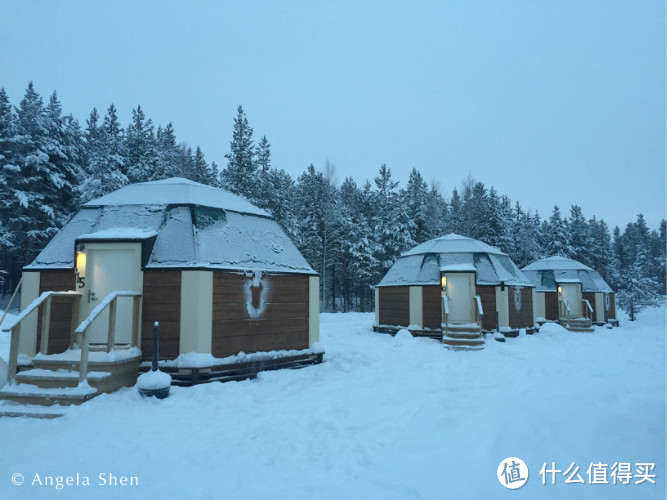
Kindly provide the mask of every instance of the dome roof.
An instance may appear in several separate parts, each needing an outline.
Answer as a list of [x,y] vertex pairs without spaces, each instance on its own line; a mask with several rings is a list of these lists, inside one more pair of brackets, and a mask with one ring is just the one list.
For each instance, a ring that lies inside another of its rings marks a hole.
[[56,235],[26,269],[70,269],[74,267],[74,250],[76,242],[142,241],[145,256],[141,265],[147,269],[222,269],[226,270],[316,274],[288,236],[268,214],[241,197],[228,192],[179,178],[130,185],[85,204]]
[[575,260],[560,256],[553,256],[539,260],[524,267],[522,270],[526,277],[537,287],[537,291],[557,291],[557,283],[570,282],[582,282],[582,292],[599,292],[608,293],[613,291],[597,271]]
[[562,269],[563,270],[585,270],[592,271],[591,268],[575,260],[560,256],[554,256],[542,259],[541,259],[522,268],[523,271],[550,270]]
[[388,271],[377,286],[430,285],[440,284],[441,272],[475,272],[477,285],[498,285],[502,283],[511,286],[533,286],[506,254],[494,247],[480,241],[455,234],[449,234],[421,244],[403,254]]
[[486,253],[500,255],[505,255],[496,247],[491,246],[481,241],[459,235],[451,232],[450,234],[433,239],[420,244],[403,255],[414,255],[430,253]]
[[212,187],[182,178],[172,178],[164,180],[132,184],[94,200],[87,202],[84,207],[136,205],[197,205],[237,212],[265,216],[269,216],[266,212],[255,206],[245,199],[228,191]]

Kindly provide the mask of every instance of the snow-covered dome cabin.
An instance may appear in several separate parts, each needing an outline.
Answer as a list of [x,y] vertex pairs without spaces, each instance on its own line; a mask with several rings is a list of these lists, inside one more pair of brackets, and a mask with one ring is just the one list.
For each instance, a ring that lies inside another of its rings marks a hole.
[[[114,344],[118,346],[138,343],[144,359],[151,359],[154,322],[159,322],[160,358],[169,360],[193,351],[218,358],[244,352],[308,349],[319,338],[319,278],[286,234],[269,215],[246,200],[229,192],[179,178],[130,185],[83,205],[31,264],[24,268],[22,302],[24,307],[43,292],[75,290],[81,294],[77,312],[64,297],[54,297],[47,351],[51,353],[65,351],[75,340],[71,325],[79,324],[114,291],[140,292],[137,311],[133,311],[132,297],[118,297]],[[21,328],[20,352],[33,357],[40,344],[36,314],[32,321],[27,318]],[[91,347],[108,345],[108,313],[89,328],[88,337]]]
[[574,318],[587,318],[599,324],[603,324],[616,319],[615,295],[613,291],[597,271],[575,260],[559,256],[551,256],[537,261],[523,268],[523,272],[526,276],[536,287],[535,307],[538,321],[563,319],[567,317]]
[[533,306],[534,287],[507,255],[496,248],[477,240],[454,234],[450,234],[423,243],[402,255],[389,270],[377,286],[375,291],[376,329],[381,331],[399,327],[407,327],[414,332],[424,333],[433,332],[437,334],[444,330],[443,325],[469,325],[468,330],[495,330],[497,325],[503,332],[516,331],[521,328],[533,328],[535,324]]

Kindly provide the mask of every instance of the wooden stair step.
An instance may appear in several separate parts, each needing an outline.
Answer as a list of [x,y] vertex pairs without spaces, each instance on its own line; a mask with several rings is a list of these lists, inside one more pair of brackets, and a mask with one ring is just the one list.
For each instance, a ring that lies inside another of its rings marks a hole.
[[44,419],[52,419],[62,417],[67,410],[57,405],[51,406],[46,406],[23,404],[7,401],[0,405],[0,417],[14,418],[21,417]]
[[442,340],[443,344],[451,346],[460,346],[473,347],[480,346],[484,345],[485,341],[481,338],[473,339],[466,339],[452,338],[445,336]]
[[[44,388],[53,388],[76,387],[79,382],[79,372],[65,369],[51,370],[41,369],[37,368],[20,372],[16,376],[16,382],[20,384],[29,384]],[[100,372],[94,371],[87,374],[87,379],[89,383],[96,384],[104,380],[108,380],[111,376],[111,372]]]
[[21,384],[11,385],[7,384],[0,392],[0,400],[11,401],[28,404],[48,406],[56,404],[65,405],[80,404],[98,395],[98,390],[87,385],[83,386],[58,388],[44,388],[29,384]]
[[458,339],[477,339],[481,338],[481,331],[450,331],[446,335],[446,337]]

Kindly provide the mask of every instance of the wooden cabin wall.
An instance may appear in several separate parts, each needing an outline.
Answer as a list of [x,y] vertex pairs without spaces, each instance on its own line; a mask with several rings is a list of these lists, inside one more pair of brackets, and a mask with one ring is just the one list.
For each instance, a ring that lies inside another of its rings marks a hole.
[[305,275],[263,275],[261,279],[262,288],[254,291],[251,297],[257,307],[253,311],[254,319],[248,312],[246,287],[251,278],[243,274],[215,271],[213,277],[212,353],[217,358],[236,354],[242,351],[246,353],[276,350],[299,350],[308,348],[309,310],[309,277]]
[[545,296],[545,319],[552,320],[559,320],[558,302],[558,292],[543,292]]
[[442,321],[442,303],[441,286],[422,286],[422,319],[424,328],[435,329],[440,329]]
[[143,296],[141,329],[141,348],[144,360],[152,360],[153,339],[154,335],[153,330],[154,322],[159,321],[159,355],[161,359],[174,359],[179,355],[180,335],[181,289],[181,270],[145,270],[143,274]]
[[476,294],[480,296],[482,307],[484,313],[482,317],[482,329],[487,330],[495,330],[496,326],[496,299],[495,286],[478,285],[476,288]]
[[[51,354],[63,352],[69,348],[70,339],[72,327],[72,307],[73,299],[62,297],[53,297],[51,305],[51,314],[49,328],[49,339],[47,353]],[[74,270],[54,270],[52,271],[40,271],[40,278],[39,294],[48,291],[71,291],[76,290],[76,276]],[[42,323],[40,314],[38,319],[37,334],[37,352],[39,352],[41,341],[41,333]]]
[[615,293],[609,293],[610,305],[608,315],[608,319],[616,319],[616,312],[615,297]]
[[390,287],[379,287],[379,303],[380,307],[379,322],[381,325],[404,326],[409,326],[410,320],[409,293],[409,286],[394,286]]
[[528,287],[523,287],[519,289],[520,297],[520,308],[517,310],[514,297],[515,291],[515,287],[509,287],[508,293],[509,325],[512,328],[526,328],[534,326],[532,292],[532,288]]

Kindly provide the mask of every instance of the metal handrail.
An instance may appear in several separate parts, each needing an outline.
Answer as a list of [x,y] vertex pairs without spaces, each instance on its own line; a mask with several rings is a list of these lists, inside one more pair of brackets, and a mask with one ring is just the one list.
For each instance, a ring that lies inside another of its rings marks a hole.
[[133,310],[132,336],[131,345],[132,347],[136,345],[138,340],[138,320],[139,300],[142,294],[141,292],[133,291],[114,291],[107,295],[103,301],[92,310],[86,319],[84,319],[74,331],[74,335],[81,335],[81,356],[79,368],[79,383],[81,383],[87,378],[88,368],[89,342],[87,336],[87,331],[95,319],[109,306],[109,320],[107,344],[107,353],[113,347],[115,340],[116,306],[118,297],[134,297]]
[[[71,297],[77,299],[81,297],[81,293],[76,291],[46,291],[28,305],[16,318],[9,326],[3,328],[2,330],[11,332],[9,360],[8,366],[7,379],[13,385],[17,371],[20,330],[21,324],[29,315],[37,310],[44,304],[42,312],[42,325],[40,345],[40,353],[45,354],[48,349],[49,329],[51,310],[51,303],[52,297]],[[78,306],[77,301],[74,306]]]

